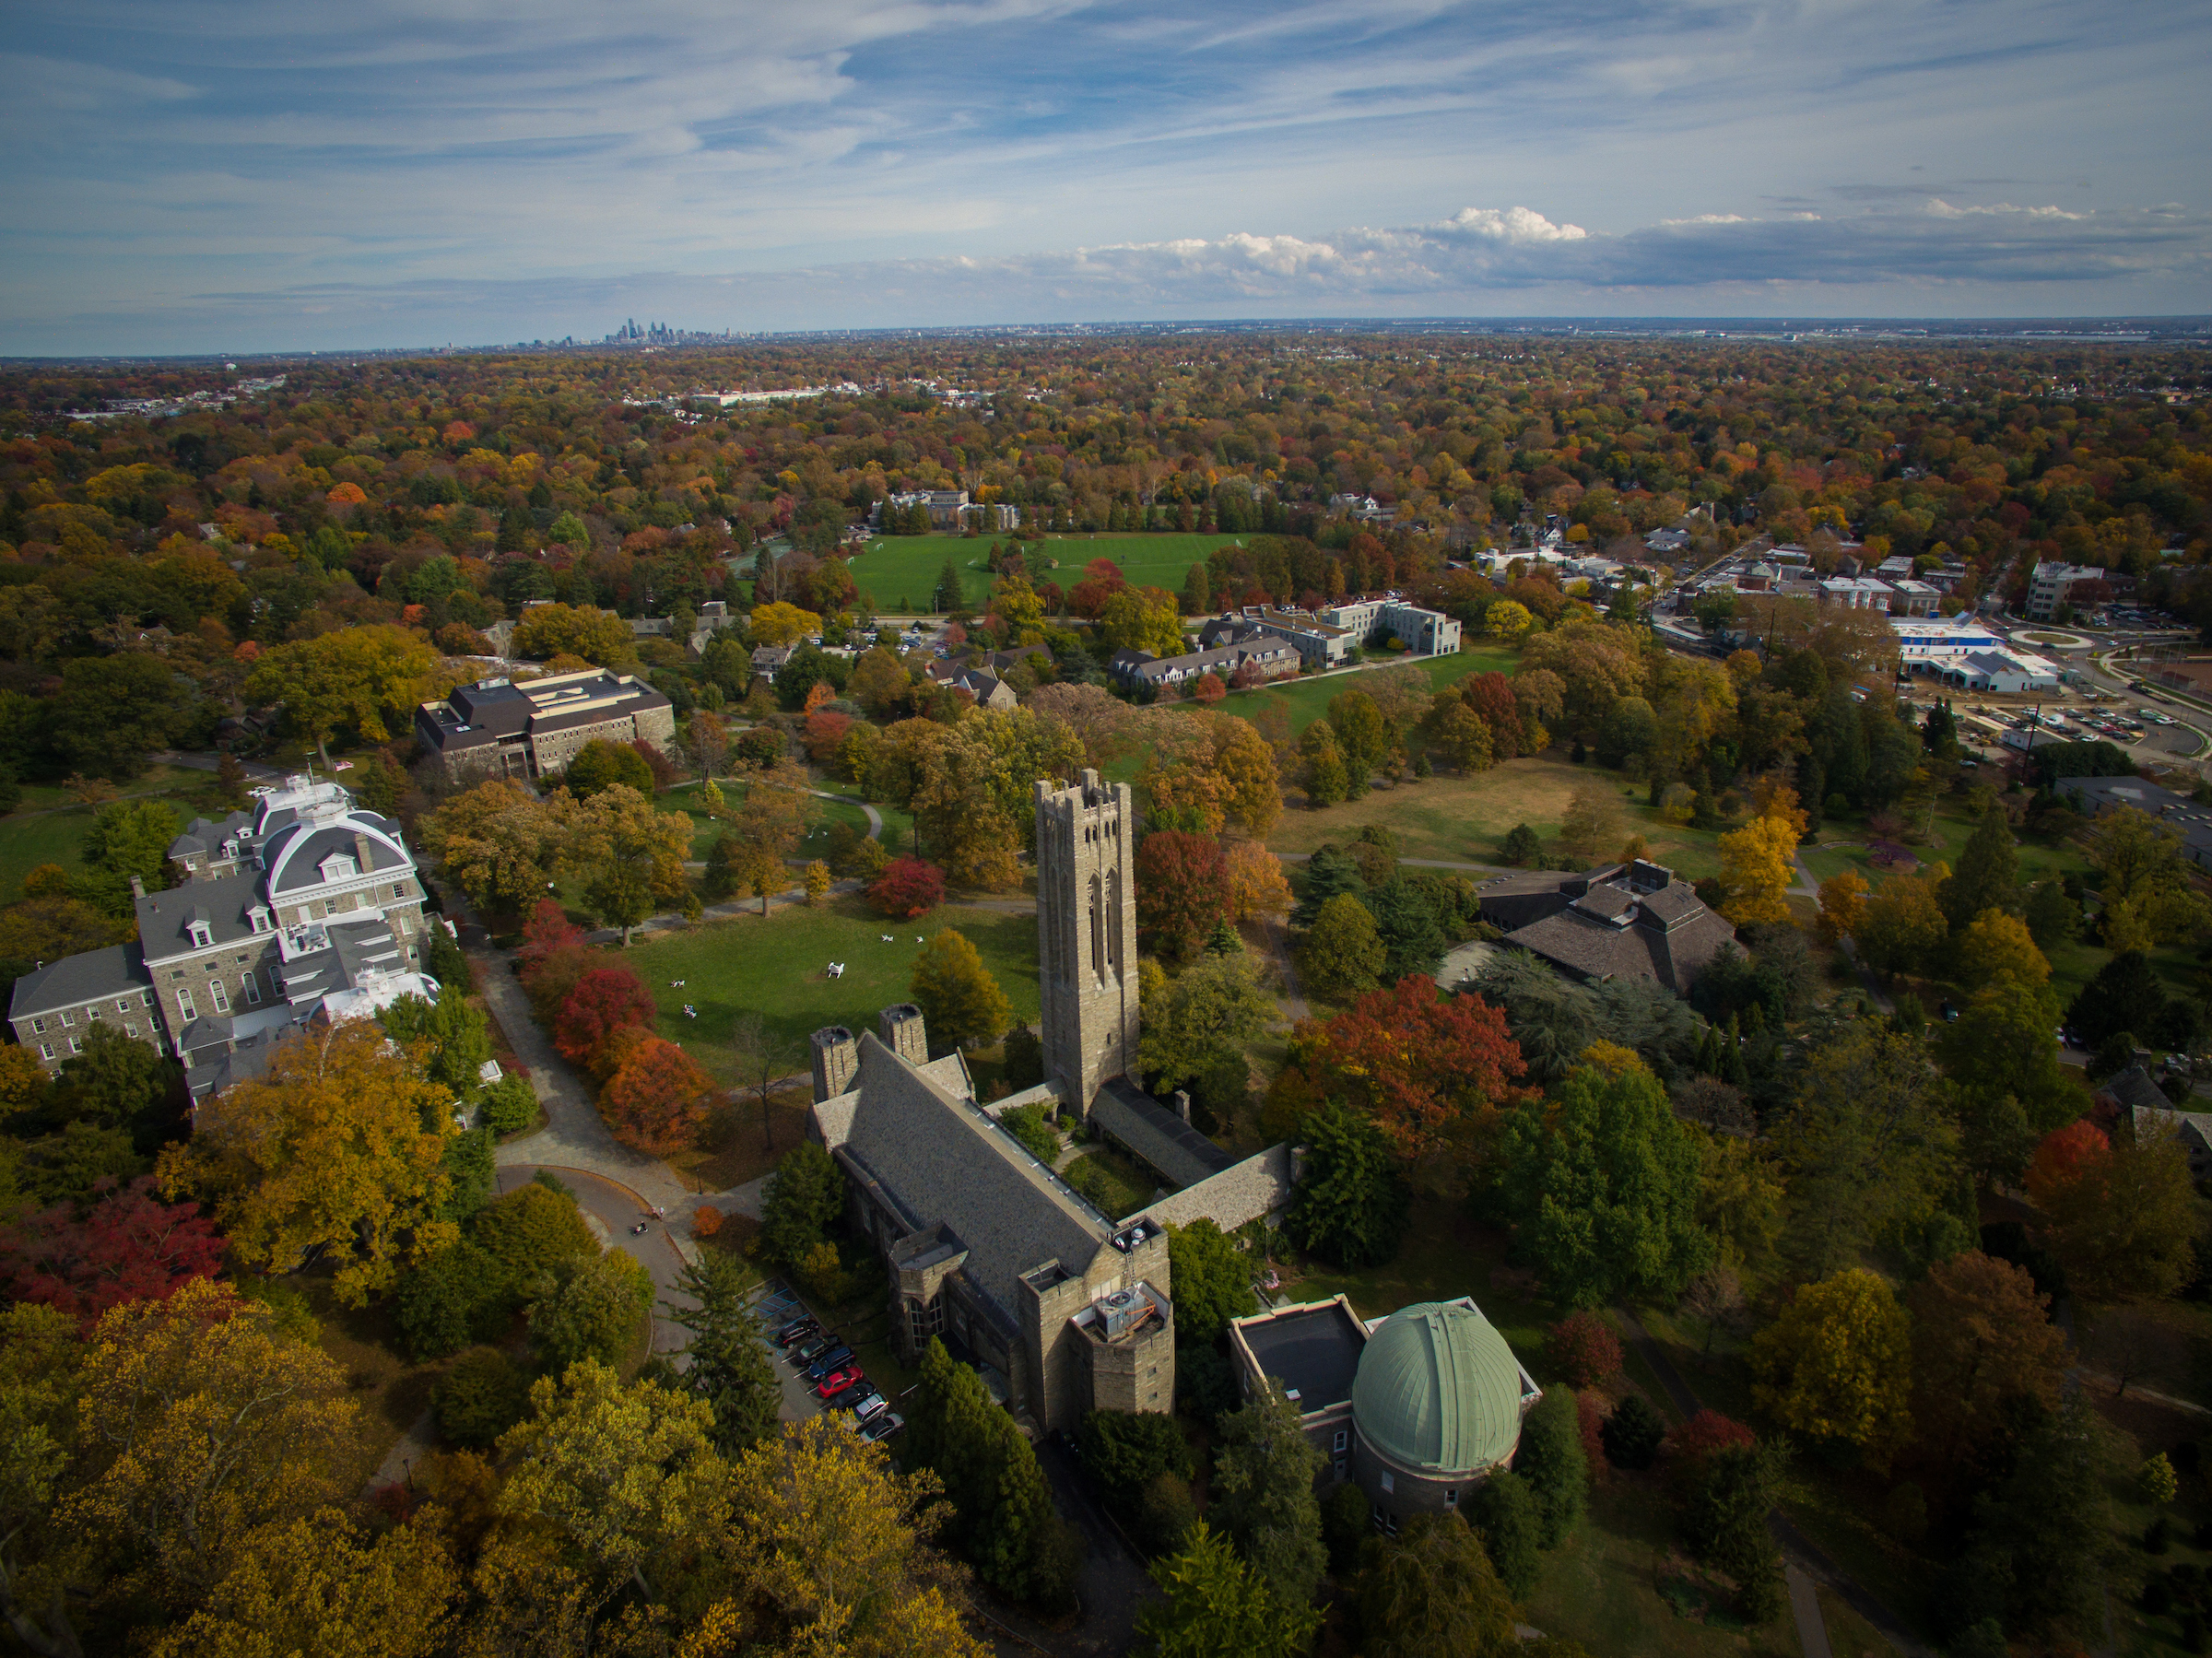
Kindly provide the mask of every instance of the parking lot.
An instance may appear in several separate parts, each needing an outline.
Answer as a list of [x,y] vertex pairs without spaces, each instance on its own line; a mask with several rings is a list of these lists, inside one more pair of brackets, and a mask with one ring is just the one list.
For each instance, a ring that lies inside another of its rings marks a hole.
[[[781,1279],[771,1279],[754,1291],[751,1305],[765,1336],[770,1338],[771,1358],[782,1390],[781,1419],[798,1422],[823,1414],[826,1408],[814,1382],[806,1376],[807,1361],[776,1346],[771,1339],[777,1331],[794,1321],[815,1316],[794,1288]],[[806,1344],[803,1338],[794,1346],[802,1349]]]

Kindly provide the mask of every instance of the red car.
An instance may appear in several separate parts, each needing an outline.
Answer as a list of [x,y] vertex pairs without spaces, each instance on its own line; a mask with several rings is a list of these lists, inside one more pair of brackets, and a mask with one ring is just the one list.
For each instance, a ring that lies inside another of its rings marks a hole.
[[862,1370],[858,1366],[848,1366],[830,1372],[817,1386],[818,1396],[825,1400],[865,1379]]

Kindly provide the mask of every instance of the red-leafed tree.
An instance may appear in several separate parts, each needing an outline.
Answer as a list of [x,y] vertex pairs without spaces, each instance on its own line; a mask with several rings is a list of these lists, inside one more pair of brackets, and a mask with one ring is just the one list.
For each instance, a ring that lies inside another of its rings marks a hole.
[[889,861],[867,888],[867,897],[879,912],[894,919],[908,920],[920,916],[942,902],[945,893],[945,878],[941,868],[920,858],[903,856]]
[[1726,1449],[1755,1445],[1757,1436],[1750,1428],[1711,1409],[1701,1409],[1684,1423],[1671,1430],[1665,1444],[1670,1480],[1679,1493],[1686,1494],[1702,1478],[1711,1457]]
[[1442,996],[1431,978],[1410,974],[1394,986],[1372,991],[1327,1023],[1302,1021],[1294,1028],[1289,1063],[1277,1083],[1271,1110],[1298,1113],[1337,1097],[1373,1118],[1402,1158],[1420,1158],[1491,1119],[1501,1107],[1519,1099],[1525,1066],[1501,1011],[1473,995]]
[[1121,570],[1110,559],[1096,559],[1088,563],[1083,576],[1068,592],[1066,601],[1068,611],[1092,620],[1100,616],[1108,600],[1128,584]]
[[854,723],[852,716],[826,709],[818,709],[806,716],[804,741],[809,758],[818,763],[824,763],[838,751]]
[[1461,683],[1461,699],[1484,720],[1491,731],[1493,758],[1499,761],[1514,758],[1520,753],[1524,726],[1511,680],[1502,673],[1491,672],[1471,676]]
[[2024,1182],[2031,1201],[2042,1208],[2063,1189],[2072,1185],[2092,1163],[2110,1155],[2110,1140],[2105,1132],[2086,1117],[2043,1136],[2037,1147]]
[[626,967],[605,967],[584,972],[561,1004],[553,1032],[557,1048],[571,1063],[584,1064],[614,1033],[628,1029],[650,1029],[658,1011],[651,993],[635,973]]
[[518,965],[524,973],[555,951],[584,945],[584,931],[570,921],[559,904],[552,899],[540,899],[524,925],[522,944],[517,952]]
[[67,1204],[28,1217],[0,1233],[0,1276],[13,1299],[42,1303],[88,1322],[124,1301],[164,1298],[191,1278],[214,1276],[225,1249],[212,1220],[201,1215],[197,1203],[162,1205],[151,1195],[156,1181],[147,1175],[120,1189],[103,1181],[104,1194],[81,1220]]
[[708,1101],[715,1088],[712,1077],[677,1044],[649,1034],[633,1041],[601,1093],[601,1112],[618,1141],[655,1157],[665,1156],[691,1145],[706,1122]]
[[1547,1357],[1570,1384],[1578,1389],[1588,1388],[1619,1372],[1623,1362],[1622,1349],[1617,1335],[1596,1313],[1579,1310],[1547,1329],[1545,1346]]
[[681,780],[681,773],[674,761],[656,746],[642,739],[635,739],[629,746],[645,762],[652,776],[655,790],[667,789]]
[[1219,702],[1227,693],[1226,688],[1216,675],[1209,671],[1201,676],[1193,688],[1192,698],[1203,705],[1209,705]]
[[1230,911],[1232,896],[1225,855],[1218,841],[1206,834],[1164,829],[1147,834],[1138,846],[1135,861],[1138,923],[1169,955],[1182,956],[1197,946]]

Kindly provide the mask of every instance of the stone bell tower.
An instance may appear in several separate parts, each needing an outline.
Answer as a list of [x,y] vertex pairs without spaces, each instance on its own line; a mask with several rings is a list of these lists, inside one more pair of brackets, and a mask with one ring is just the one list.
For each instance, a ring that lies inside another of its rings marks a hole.
[[1056,788],[1040,780],[1035,790],[1038,905],[1043,1059],[1046,1076],[1066,1106],[1086,1118],[1100,1085],[1135,1067],[1139,1030],[1131,791],[1126,784],[1101,784],[1097,770],[1086,770],[1076,787]]

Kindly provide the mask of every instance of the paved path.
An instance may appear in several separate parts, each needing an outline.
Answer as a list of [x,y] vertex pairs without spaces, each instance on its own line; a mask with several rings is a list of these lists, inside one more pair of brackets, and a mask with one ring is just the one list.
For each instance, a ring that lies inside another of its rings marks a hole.
[[1832,1658],[1832,1652],[1818,1603],[1816,1583],[1795,1563],[1785,1565],[1785,1579],[1790,1605],[1805,1658]]
[[1261,923],[1267,937],[1270,956],[1284,975],[1285,993],[1279,999],[1288,1017],[1293,1021],[1308,1019],[1312,1017],[1311,1006],[1304,995],[1293,956],[1280,924],[1273,917],[1263,917]]
[[[1785,1570],[1802,1571],[1832,1588],[1905,1658],[1936,1658],[1935,1652],[1913,1638],[1887,1605],[1842,1571],[1778,1508],[1769,1514],[1770,1530],[1785,1554]],[[1702,1408],[1697,1395],[1647,1330],[1624,1304],[1614,1309],[1626,1336],[1641,1356],[1685,1419]],[[1792,1611],[1797,1616],[1801,1642],[1808,1658],[1831,1652],[1816,1597],[1807,1594],[1801,1605],[1794,1582],[1791,1586]],[[1808,1635],[1806,1614],[1809,1608],[1812,1630]]]

